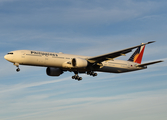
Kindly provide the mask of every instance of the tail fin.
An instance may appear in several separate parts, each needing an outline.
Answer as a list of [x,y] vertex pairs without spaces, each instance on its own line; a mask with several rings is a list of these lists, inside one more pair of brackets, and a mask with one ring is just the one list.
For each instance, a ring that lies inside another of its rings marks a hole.
[[137,49],[129,59],[128,61],[130,61],[141,64],[144,52],[145,48],[145,44],[144,46],[141,46],[137,48]]

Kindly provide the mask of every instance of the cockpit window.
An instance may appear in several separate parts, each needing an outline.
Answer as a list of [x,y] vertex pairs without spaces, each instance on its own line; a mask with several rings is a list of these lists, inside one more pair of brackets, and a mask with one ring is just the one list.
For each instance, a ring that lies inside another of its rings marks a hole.
[[7,54],[12,54],[13,56],[13,53],[9,53]]

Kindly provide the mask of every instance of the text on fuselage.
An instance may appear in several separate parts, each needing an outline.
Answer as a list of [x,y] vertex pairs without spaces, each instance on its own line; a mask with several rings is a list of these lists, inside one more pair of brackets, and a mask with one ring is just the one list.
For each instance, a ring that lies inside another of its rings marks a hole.
[[40,52],[35,51],[31,51],[31,54],[43,55],[48,56],[54,56],[54,57],[59,55],[52,53]]

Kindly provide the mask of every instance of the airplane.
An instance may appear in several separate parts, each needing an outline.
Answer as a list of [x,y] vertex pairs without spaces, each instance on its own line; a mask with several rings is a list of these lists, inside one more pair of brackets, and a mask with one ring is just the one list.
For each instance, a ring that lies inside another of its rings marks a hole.
[[[7,61],[11,62],[17,67],[16,71],[19,72],[20,70],[19,65],[39,66],[46,67],[46,74],[49,76],[59,76],[65,72],[67,71],[72,72],[74,72],[75,75],[71,78],[79,81],[83,78],[78,76],[79,73],[84,73],[91,76],[97,76],[97,72],[96,74],[95,71],[98,72],[119,73],[131,72],[134,71],[146,69],[148,65],[150,65],[158,63],[163,62],[162,60],[141,64],[143,55],[144,54],[145,46],[148,44],[156,42],[154,41],[149,41],[151,42],[143,43],[141,44],[136,46],[113,52],[101,55],[92,57],[88,56],[84,56],[68,54],[61,53],[47,52],[31,50],[20,50],[12,51],[8,53],[4,57]],[[125,55],[133,50],[133,49],[137,49],[127,61],[115,59],[116,58],[122,56],[127,56]]]

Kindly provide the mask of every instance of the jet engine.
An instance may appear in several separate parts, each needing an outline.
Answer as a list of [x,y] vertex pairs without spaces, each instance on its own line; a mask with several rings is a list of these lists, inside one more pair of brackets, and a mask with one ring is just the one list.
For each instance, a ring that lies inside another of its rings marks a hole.
[[84,68],[88,66],[88,61],[84,59],[80,58],[73,58],[72,61],[72,66],[76,68]]
[[61,76],[59,75],[63,74],[63,72],[60,68],[48,67],[47,66],[46,72],[48,76]]

